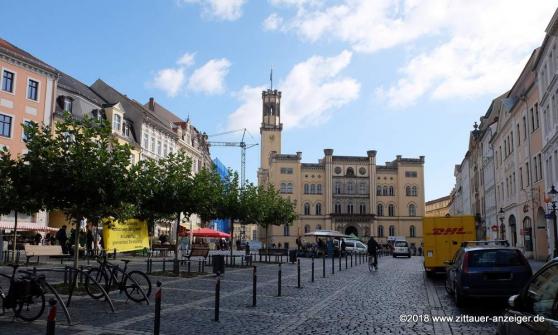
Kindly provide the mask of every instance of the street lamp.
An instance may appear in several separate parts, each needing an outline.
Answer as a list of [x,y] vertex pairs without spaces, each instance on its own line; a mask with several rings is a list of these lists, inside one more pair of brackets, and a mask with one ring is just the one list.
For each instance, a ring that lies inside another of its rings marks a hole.
[[498,214],[498,217],[500,221],[500,226],[498,229],[498,238],[499,240],[503,240],[504,239],[503,234],[504,223],[503,222],[505,218],[505,213],[502,207],[500,210]]
[[549,199],[552,204],[552,208],[551,206],[552,212],[553,223],[554,237],[554,257],[558,257],[558,248],[557,250],[558,242],[557,223],[556,208],[556,204],[558,192],[552,184],[551,189],[548,193],[548,195]]

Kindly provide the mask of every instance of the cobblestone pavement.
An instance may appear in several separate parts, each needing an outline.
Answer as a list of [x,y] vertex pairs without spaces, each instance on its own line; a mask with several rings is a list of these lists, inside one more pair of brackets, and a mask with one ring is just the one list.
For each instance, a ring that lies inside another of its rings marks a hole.
[[[310,282],[311,260],[301,259],[302,279],[302,288],[297,288],[297,275],[296,264],[282,264],[282,296],[278,298],[278,265],[256,263],[258,276],[257,307],[252,307],[252,272],[251,268],[237,269],[227,268],[221,281],[220,322],[213,322],[216,278],[211,275],[186,279],[163,277],[152,277],[153,283],[158,279],[163,282],[163,296],[161,334],[315,334],[494,334],[495,324],[474,324],[419,322],[400,322],[400,315],[496,315],[502,312],[504,304],[488,304],[484,301],[472,301],[465,309],[457,309],[446,293],[441,279],[433,280],[426,279],[422,266],[422,256],[409,259],[384,257],[380,260],[380,269],[376,272],[369,272],[366,264],[350,266],[350,259],[346,270],[344,260],[340,272],[337,259],[335,263],[335,274],[331,274],[331,259],[326,262],[326,278],[322,278],[322,259],[315,259],[315,283]],[[73,300],[70,309],[74,324],[70,326],[66,324],[62,314],[59,309],[56,334],[118,334],[141,335],[153,333],[154,302],[149,305],[133,303],[117,293],[111,293],[117,310],[113,314],[106,303],[79,296]],[[0,318],[0,334],[45,334],[46,320],[30,323],[13,321],[10,312]],[[0,281],[0,285],[6,285],[5,281]]]

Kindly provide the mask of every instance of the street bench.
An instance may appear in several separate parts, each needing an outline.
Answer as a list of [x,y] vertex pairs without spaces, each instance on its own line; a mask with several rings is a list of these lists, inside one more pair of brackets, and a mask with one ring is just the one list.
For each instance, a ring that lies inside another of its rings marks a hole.
[[209,248],[203,248],[193,247],[190,251],[188,255],[185,256],[189,261],[191,257],[203,257],[204,259],[208,257],[209,252]]
[[26,259],[26,264],[29,264],[30,257],[37,257],[37,262],[39,262],[40,256],[46,256],[60,258],[62,263],[63,258],[71,258],[71,255],[63,253],[61,245],[38,245],[24,244],[24,248],[26,255],[27,261]]
[[258,251],[260,263],[262,260],[262,256],[265,256],[266,261],[269,257],[275,256],[275,259],[276,263],[280,259],[282,263],[283,257],[289,256],[288,255],[288,249],[271,248],[269,249],[259,249]]

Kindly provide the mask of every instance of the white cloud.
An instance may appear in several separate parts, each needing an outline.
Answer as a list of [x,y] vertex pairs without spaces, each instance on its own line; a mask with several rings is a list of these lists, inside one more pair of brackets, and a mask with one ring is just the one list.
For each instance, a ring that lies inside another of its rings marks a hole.
[[177,64],[181,65],[185,67],[189,67],[194,64],[194,61],[195,53],[186,53],[178,59]]
[[151,84],[155,87],[165,92],[168,96],[172,97],[176,96],[183,84],[184,80],[184,68],[167,68],[158,71],[155,75]]
[[188,88],[193,91],[206,93],[207,94],[213,94],[222,93],[224,89],[224,80],[226,75],[228,74],[231,63],[225,57],[220,59],[213,59],[194,71],[189,80],[188,84]]
[[283,21],[282,17],[275,13],[273,13],[264,20],[263,25],[264,29],[267,30],[271,31],[276,30],[282,25]]
[[189,78],[186,74],[186,70],[194,64],[195,53],[184,53],[176,62],[177,66],[173,68],[167,68],[157,71],[149,86],[154,87],[163,91],[170,97],[176,96],[180,91],[185,89],[186,83],[188,89],[192,91],[213,94],[222,93],[224,89],[224,82],[225,78],[228,73],[231,63],[225,58],[210,60],[202,66],[193,71]]
[[[278,87],[282,92],[281,117],[286,127],[302,127],[321,124],[327,120],[332,112],[358,98],[361,84],[352,78],[343,77],[339,74],[351,63],[352,53],[345,50],[336,56],[327,58],[319,56],[314,56],[294,66],[284,79],[280,81]],[[265,88],[261,86],[254,87],[246,86],[236,95],[242,105],[229,115],[228,129],[246,128],[256,133],[261,123],[261,93]]]
[[[340,4],[326,6],[318,1],[292,0],[270,0],[273,5],[291,5],[297,7],[294,16],[285,19],[279,30],[296,33],[301,39],[313,42],[322,39],[338,40],[351,46],[355,52],[372,53],[385,49],[409,45],[415,46],[408,49],[409,59],[399,70],[399,80],[390,86],[377,88],[378,95],[388,99],[390,105],[400,107],[415,103],[417,99],[425,96],[436,99],[472,97],[484,94],[498,94],[510,88],[532,50],[542,42],[544,30],[556,6],[555,0],[541,0],[534,2],[517,0],[343,0]],[[424,40],[433,47],[425,51],[418,42]]]
[[192,4],[199,4],[202,8],[204,16],[215,18],[221,20],[233,21],[239,19],[242,15],[242,6],[245,4],[246,0],[182,0],[183,3]]

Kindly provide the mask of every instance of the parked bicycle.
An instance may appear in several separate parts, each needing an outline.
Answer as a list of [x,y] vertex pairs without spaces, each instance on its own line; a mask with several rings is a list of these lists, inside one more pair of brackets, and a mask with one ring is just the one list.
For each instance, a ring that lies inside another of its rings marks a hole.
[[7,295],[0,286],[0,297],[2,308],[2,316],[7,309],[12,309],[16,317],[26,321],[33,321],[39,318],[45,310],[45,297],[41,282],[45,280],[43,275],[37,276],[29,272],[23,271],[22,277],[16,278],[16,273],[18,265],[9,264],[13,269],[11,276],[0,273],[1,276],[9,279],[10,284]]
[[128,272],[127,267],[130,260],[122,260],[124,267],[122,270],[118,265],[108,262],[106,257],[100,258],[99,256],[96,261],[101,265],[98,267],[94,267],[89,270],[85,280],[85,288],[87,292],[92,298],[99,299],[103,296],[103,292],[91,281],[93,280],[104,287],[106,292],[109,292],[111,288],[116,286],[119,289],[120,293],[124,292],[128,298],[136,302],[140,302],[145,301],[149,303],[148,297],[150,296],[152,286],[149,278],[145,273],[136,270]]

